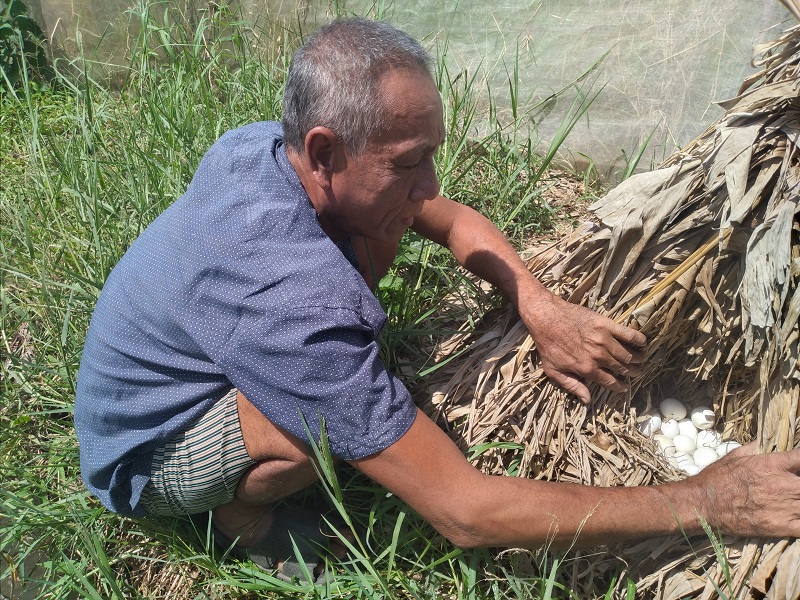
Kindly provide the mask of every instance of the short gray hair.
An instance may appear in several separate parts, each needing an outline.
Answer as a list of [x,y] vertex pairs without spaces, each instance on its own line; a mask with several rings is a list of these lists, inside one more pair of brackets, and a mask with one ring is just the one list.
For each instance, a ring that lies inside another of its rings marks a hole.
[[305,136],[315,126],[329,127],[354,155],[362,154],[369,137],[381,131],[385,120],[385,109],[377,87],[381,75],[391,69],[405,69],[424,72],[430,75],[431,58],[418,42],[405,33],[384,22],[358,18],[351,18],[333,22],[317,30],[293,56],[284,93],[283,118],[284,140],[288,147],[297,153],[304,154]]

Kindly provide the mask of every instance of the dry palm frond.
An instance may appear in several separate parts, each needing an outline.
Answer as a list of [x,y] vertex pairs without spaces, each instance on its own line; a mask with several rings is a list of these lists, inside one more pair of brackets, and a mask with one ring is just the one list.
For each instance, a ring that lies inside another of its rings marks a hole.
[[[520,476],[597,485],[643,485],[682,478],[636,428],[636,417],[666,395],[676,395],[693,404],[711,404],[722,417],[725,439],[757,440],[764,451],[790,449],[800,443],[800,288],[800,194],[800,26],[795,26],[777,40],[756,49],[758,73],[746,80],[736,97],[720,104],[727,112],[695,140],[654,171],[629,178],[591,207],[594,217],[566,239],[531,258],[527,266],[555,293],[641,330],[650,339],[645,369],[624,396],[593,388],[594,406],[587,410],[550,383],[543,372],[535,346],[517,317],[510,309],[493,330],[474,343],[458,362],[459,370],[441,380],[431,409],[464,447],[490,447],[474,461],[485,471],[502,474],[513,467]],[[724,548],[671,536],[619,549],[601,557],[585,555],[574,562],[578,595],[594,595],[598,590],[580,588],[587,572],[623,572],[636,582],[639,594],[651,592],[662,598],[693,597],[739,597],[745,591],[777,597],[798,585],[792,574],[800,554],[798,543],[730,539]],[[800,3],[786,1],[787,7],[800,17]],[[521,450],[509,450],[509,444],[491,446],[491,442],[515,442]],[[718,553],[725,552],[730,574],[720,563]]]

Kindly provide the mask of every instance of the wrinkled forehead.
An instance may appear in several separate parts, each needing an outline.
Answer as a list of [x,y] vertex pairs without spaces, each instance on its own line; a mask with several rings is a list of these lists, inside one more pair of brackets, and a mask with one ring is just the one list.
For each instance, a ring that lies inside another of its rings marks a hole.
[[444,136],[443,111],[441,98],[432,76],[425,70],[396,69],[382,75],[377,87],[379,91],[377,101],[381,102],[383,117],[383,126],[380,132],[374,136],[379,141],[399,140],[410,136],[416,138],[425,138],[434,149],[442,143]]

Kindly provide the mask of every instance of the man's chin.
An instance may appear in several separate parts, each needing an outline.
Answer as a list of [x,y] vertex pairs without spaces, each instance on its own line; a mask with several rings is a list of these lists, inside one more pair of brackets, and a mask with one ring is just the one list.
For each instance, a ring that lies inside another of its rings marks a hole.
[[387,237],[394,242],[398,242],[409,229],[413,226],[414,220],[412,217],[407,219],[403,219],[394,227],[387,233]]

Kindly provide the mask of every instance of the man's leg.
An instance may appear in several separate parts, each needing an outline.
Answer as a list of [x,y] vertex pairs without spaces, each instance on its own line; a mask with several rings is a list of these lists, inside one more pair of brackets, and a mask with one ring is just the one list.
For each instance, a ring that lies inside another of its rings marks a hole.
[[216,507],[212,513],[216,527],[229,539],[239,538],[238,546],[245,548],[263,539],[272,525],[272,508],[276,502],[314,484],[318,478],[308,454],[307,445],[270,421],[239,392],[236,397],[242,435],[247,453],[257,464],[246,471],[239,481],[234,499],[229,503]]

